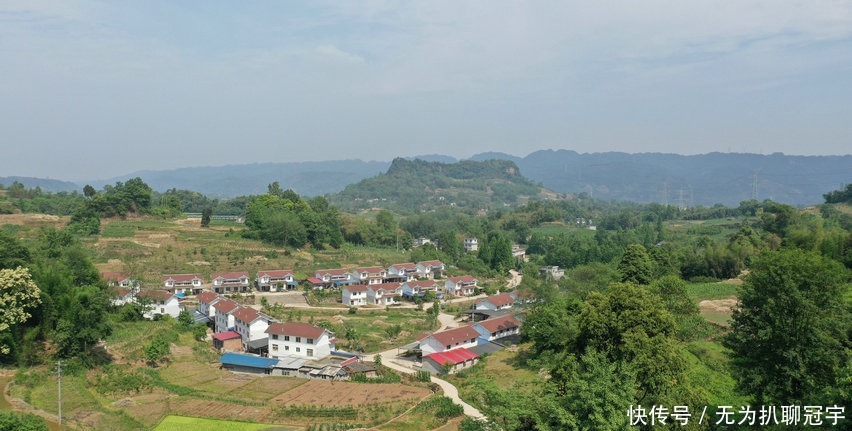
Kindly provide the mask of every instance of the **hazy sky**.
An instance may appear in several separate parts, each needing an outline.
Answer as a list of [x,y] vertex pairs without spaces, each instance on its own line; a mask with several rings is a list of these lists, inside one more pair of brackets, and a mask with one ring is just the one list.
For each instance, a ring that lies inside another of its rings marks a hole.
[[491,150],[523,155],[539,149],[561,148],[584,152],[602,151],[700,153],[719,151],[801,154],[849,154],[852,147],[852,1],[837,0],[507,1],[339,1],[300,3],[292,1],[153,1],[0,0],[0,176],[21,175],[77,180],[105,178],[138,170],[258,162],[339,159],[389,160],[396,156],[439,153],[460,157]]

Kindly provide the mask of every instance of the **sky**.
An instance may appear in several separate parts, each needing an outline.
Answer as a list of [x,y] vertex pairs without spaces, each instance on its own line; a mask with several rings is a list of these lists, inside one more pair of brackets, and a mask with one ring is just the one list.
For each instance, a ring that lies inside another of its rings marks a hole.
[[1,0],[0,5],[0,176],[19,175],[73,180],[103,179],[140,170],[250,163],[355,159],[388,161],[398,156],[442,154],[463,158],[488,150],[523,156],[540,149],[568,149],[583,153],[611,151],[698,154],[717,151],[809,155],[849,154],[852,147],[852,0],[441,1],[169,1]]

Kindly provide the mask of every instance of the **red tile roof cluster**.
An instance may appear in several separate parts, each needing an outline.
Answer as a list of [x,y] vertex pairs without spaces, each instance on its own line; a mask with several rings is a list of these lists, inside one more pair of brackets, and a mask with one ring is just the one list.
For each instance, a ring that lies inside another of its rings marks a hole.
[[325,329],[302,323],[290,322],[284,323],[273,323],[264,331],[268,334],[284,335],[297,336],[309,338],[320,338],[326,331]]
[[418,262],[418,266],[419,265],[426,267],[440,267],[444,266],[444,263],[439,260],[433,260],[429,261],[426,261]]
[[395,268],[399,270],[407,270],[411,271],[416,270],[416,264],[412,263],[401,263],[399,264],[395,264],[391,266],[391,268]]
[[478,358],[477,354],[465,348],[459,348],[443,352],[438,352],[427,355],[424,357],[431,359],[442,366],[447,363],[454,365]]
[[463,343],[468,342],[472,339],[477,339],[480,335],[473,327],[469,326],[462,327],[432,334],[431,336],[443,345],[453,345],[456,343]]
[[323,269],[319,270],[315,270],[315,274],[322,276],[325,275],[335,276],[339,276],[344,275],[349,273],[349,270],[345,269]]
[[257,272],[257,277],[259,278],[263,276],[267,276],[271,278],[283,278],[289,275],[291,276],[295,273],[291,270],[264,270]]
[[204,291],[197,296],[197,299],[201,302],[203,302],[209,304],[215,300],[219,297],[215,292],[209,291]]
[[386,292],[394,292],[402,286],[402,283],[396,282],[392,282],[390,283],[385,283],[370,285],[369,287],[374,291],[382,290]]
[[252,308],[248,307],[241,307],[233,313],[235,319],[239,320],[244,323],[249,324],[257,319],[261,317],[257,311]]
[[521,326],[521,322],[512,315],[497,317],[478,322],[474,325],[480,325],[488,331],[494,333],[503,330],[507,330],[517,328]]
[[222,299],[213,305],[213,308],[222,313],[226,314],[230,313],[240,306],[236,303],[228,299]]
[[511,294],[507,293],[502,293],[497,295],[491,296],[480,301],[480,302],[488,302],[492,304],[497,307],[501,307],[515,302],[515,298]]
[[406,283],[410,288],[415,289],[424,289],[435,288],[438,284],[433,280],[422,280],[420,281],[411,281]]
[[241,338],[240,334],[235,331],[224,331],[226,332],[216,333],[212,335],[213,338],[220,341],[224,341],[234,339]]
[[356,268],[352,271],[359,273],[366,273],[371,274],[380,273],[386,270],[385,269],[385,268],[378,266],[375,266],[371,267],[364,267]]
[[164,275],[162,278],[164,282],[170,279],[176,281],[184,282],[191,281],[196,278],[204,280],[199,274],[173,274],[169,275]]

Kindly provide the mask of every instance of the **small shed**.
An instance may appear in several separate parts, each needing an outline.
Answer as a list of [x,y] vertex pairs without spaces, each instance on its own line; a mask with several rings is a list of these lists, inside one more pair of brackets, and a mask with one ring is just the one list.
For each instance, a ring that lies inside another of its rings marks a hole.
[[278,363],[277,359],[263,357],[229,352],[224,354],[219,360],[222,365],[222,367],[230,371],[236,372],[256,374],[271,374],[273,367]]
[[447,373],[451,374],[474,365],[478,360],[479,355],[464,347],[460,347],[452,350],[440,352],[436,352],[422,357],[422,369],[438,374]]
[[214,348],[218,350],[220,353],[229,352],[241,352],[243,348],[240,334],[235,331],[226,331],[224,332],[216,333],[212,335]]

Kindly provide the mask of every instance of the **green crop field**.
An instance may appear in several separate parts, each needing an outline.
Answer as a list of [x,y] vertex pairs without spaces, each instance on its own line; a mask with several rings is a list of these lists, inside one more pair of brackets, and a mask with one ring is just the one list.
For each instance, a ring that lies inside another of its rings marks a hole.
[[220,420],[169,415],[164,418],[153,431],[203,431],[218,430],[241,431],[294,431],[300,428],[282,426],[233,421]]

